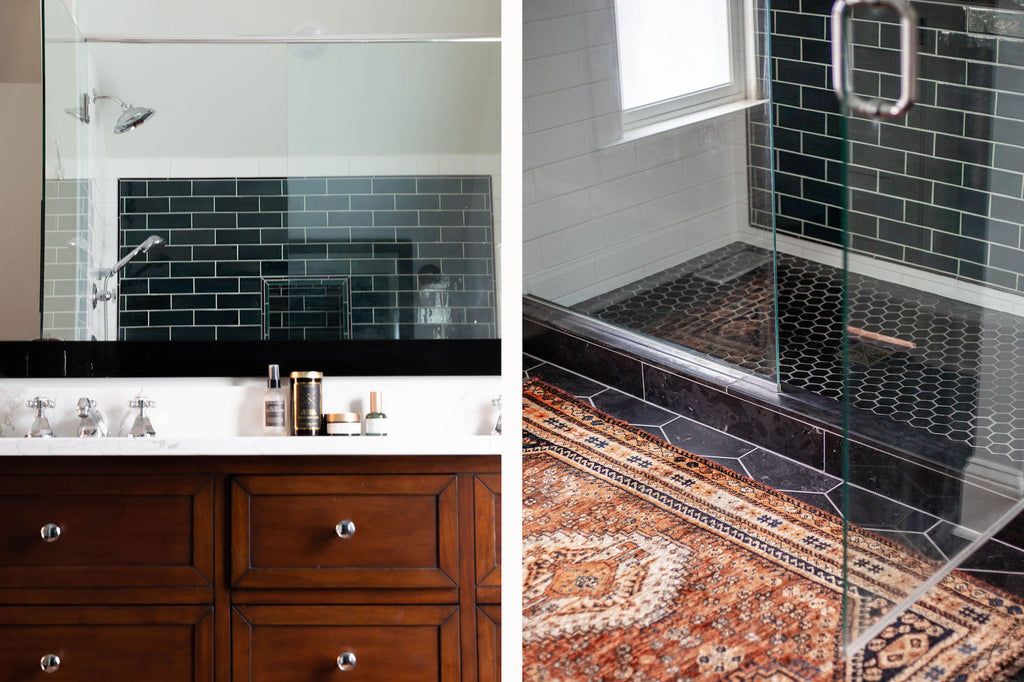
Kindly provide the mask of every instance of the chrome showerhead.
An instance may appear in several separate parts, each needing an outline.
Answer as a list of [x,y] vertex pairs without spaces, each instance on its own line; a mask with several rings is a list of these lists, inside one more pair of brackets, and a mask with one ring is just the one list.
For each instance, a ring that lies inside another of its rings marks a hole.
[[123,112],[116,123],[114,130],[115,134],[120,134],[128,131],[140,125],[150,118],[155,115],[155,110],[142,107],[125,107],[121,108]]
[[150,235],[138,248],[141,253],[146,253],[155,247],[161,247],[165,244],[165,240],[161,237],[157,235]]
[[164,246],[165,240],[157,235],[151,235],[120,260],[111,268],[104,268],[97,271],[97,276],[103,280],[104,291],[99,291],[99,287],[94,283],[91,294],[88,298],[94,310],[100,301],[106,302],[115,299],[116,289],[107,289],[107,281],[117,273],[134,258],[140,254],[147,253],[154,249],[158,250]]
[[147,253],[154,248],[159,249],[165,244],[165,240],[161,237],[156,235],[151,235],[115,264],[112,268],[100,271],[100,275],[106,278],[111,277],[119,271],[133,259],[140,254]]
[[114,134],[121,134],[137,127],[155,115],[155,110],[150,108],[133,106],[125,102],[116,96],[108,95],[98,95],[94,90],[93,95],[93,102],[102,99],[110,99],[117,103],[122,109],[122,113],[115,125],[114,130]]

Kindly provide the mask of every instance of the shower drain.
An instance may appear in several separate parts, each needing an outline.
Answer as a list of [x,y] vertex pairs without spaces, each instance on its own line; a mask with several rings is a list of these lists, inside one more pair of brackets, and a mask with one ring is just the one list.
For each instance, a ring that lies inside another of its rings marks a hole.
[[877,346],[864,343],[857,343],[849,347],[849,357],[851,362],[869,367],[889,357],[894,351]]

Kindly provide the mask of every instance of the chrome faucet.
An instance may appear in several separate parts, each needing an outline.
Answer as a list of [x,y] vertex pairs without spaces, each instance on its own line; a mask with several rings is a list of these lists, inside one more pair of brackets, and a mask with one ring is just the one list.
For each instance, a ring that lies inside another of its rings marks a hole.
[[108,432],[108,425],[106,417],[98,407],[96,401],[90,399],[86,397],[83,397],[78,400],[77,407],[77,415],[80,420],[78,427],[78,437],[105,437]]
[[130,438],[144,438],[155,437],[156,434],[149,418],[145,413],[145,409],[155,407],[156,403],[141,395],[128,402],[128,406],[140,410],[135,418],[131,428],[127,436]]
[[44,412],[44,408],[52,408],[56,405],[53,399],[38,396],[33,399],[27,401],[26,405],[36,409],[36,416],[26,437],[33,438],[50,438],[54,435],[49,422]]

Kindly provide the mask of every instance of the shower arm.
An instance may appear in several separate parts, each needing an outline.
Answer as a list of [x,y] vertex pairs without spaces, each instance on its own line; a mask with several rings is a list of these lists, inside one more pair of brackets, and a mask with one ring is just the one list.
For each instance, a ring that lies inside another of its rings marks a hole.
[[133,249],[131,252],[121,259],[111,268],[103,269],[98,272],[98,275],[104,277],[104,286],[107,280],[115,275],[129,262],[141,253],[149,250],[144,248],[145,244],[141,244]]
[[118,97],[111,95],[98,95],[94,89],[93,94],[93,103],[101,99],[108,99],[112,100],[118,104],[122,109],[122,110],[126,110],[130,108],[130,105]]

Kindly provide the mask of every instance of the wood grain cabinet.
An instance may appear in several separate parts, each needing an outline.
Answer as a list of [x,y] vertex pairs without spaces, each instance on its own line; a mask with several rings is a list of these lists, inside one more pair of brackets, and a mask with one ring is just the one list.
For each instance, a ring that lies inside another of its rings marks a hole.
[[23,681],[49,679],[78,682],[136,682],[140,680],[159,680],[163,682],[212,682],[214,678],[213,613],[211,606],[131,606],[125,607],[41,606],[29,607],[0,607],[0,679]]
[[388,476],[290,476],[238,477],[232,481],[232,583],[235,587],[262,588],[294,587],[379,588],[450,588],[459,584],[457,478],[451,475],[392,475]]
[[437,605],[379,606],[245,606],[236,608],[233,618],[233,680],[250,682],[315,682],[341,679],[360,682],[457,682],[461,679],[459,641],[459,611],[457,606]]
[[0,585],[7,587],[211,587],[213,579],[213,481],[211,476],[38,476],[18,477],[0,476]]
[[0,682],[40,678],[114,682],[144,679],[203,682],[253,681],[384,680],[392,682],[468,682],[499,679],[500,585],[500,464],[498,456],[430,456],[109,457],[10,457],[0,478],[0,649]]

